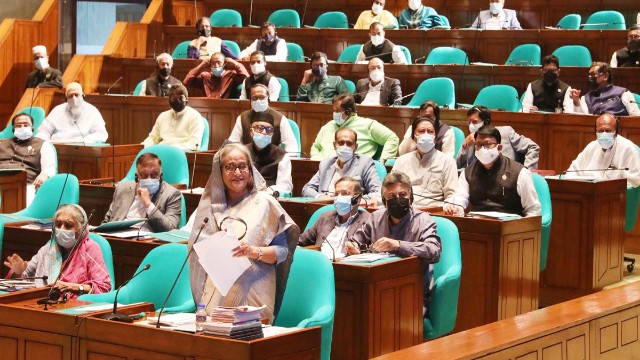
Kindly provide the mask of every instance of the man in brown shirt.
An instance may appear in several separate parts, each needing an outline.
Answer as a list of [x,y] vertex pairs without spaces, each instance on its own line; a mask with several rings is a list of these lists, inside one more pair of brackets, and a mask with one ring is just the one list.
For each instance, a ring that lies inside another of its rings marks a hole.
[[198,88],[204,88],[207,98],[218,99],[225,99],[236,98],[239,94],[238,87],[249,75],[245,67],[240,63],[230,58],[226,57],[221,52],[217,52],[211,55],[210,61],[205,60],[198,66],[189,72],[183,82],[185,86],[190,86]]

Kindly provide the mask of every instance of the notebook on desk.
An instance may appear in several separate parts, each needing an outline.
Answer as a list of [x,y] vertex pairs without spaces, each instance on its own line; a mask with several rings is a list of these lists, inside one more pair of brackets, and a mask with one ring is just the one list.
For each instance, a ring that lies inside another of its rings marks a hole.
[[134,220],[114,221],[102,224],[92,229],[95,232],[114,232],[128,229],[137,224],[141,223],[145,221],[145,219],[132,219]]

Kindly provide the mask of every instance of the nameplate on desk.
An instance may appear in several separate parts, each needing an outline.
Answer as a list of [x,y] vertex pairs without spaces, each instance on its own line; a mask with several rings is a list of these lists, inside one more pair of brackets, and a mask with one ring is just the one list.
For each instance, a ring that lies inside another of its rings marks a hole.
[[[574,175],[558,174],[560,175],[545,176],[545,179],[569,180],[577,181],[581,181],[594,182],[598,181],[598,178],[593,176],[588,176]],[[607,170],[602,170],[605,171]]]

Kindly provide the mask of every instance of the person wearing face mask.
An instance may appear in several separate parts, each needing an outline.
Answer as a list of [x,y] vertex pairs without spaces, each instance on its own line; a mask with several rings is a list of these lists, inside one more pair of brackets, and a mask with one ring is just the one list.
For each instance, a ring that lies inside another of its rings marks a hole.
[[[636,187],[640,186],[640,155],[636,145],[632,142],[619,134],[620,124],[620,120],[611,114],[607,113],[598,117],[595,122],[596,140],[590,142],[571,164],[566,175],[562,176],[569,178],[573,175],[595,177],[601,180],[605,180],[627,178],[627,186],[632,187]],[[612,170],[594,171],[588,171],[599,169],[610,169]],[[626,169],[628,170],[617,170],[615,169]]]
[[484,125],[474,133],[475,143],[475,155],[478,160],[464,169],[458,180],[458,185],[451,202],[444,205],[443,210],[448,215],[464,215],[465,210],[470,204],[474,211],[495,211],[516,214],[522,216],[540,216],[541,208],[530,171],[515,161],[501,154],[502,148],[500,130],[489,125]]
[[381,59],[384,63],[405,64],[409,64],[401,48],[385,38],[385,33],[383,25],[377,22],[370,24],[369,33],[370,40],[363,45],[362,46],[356,58],[356,63],[366,63],[371,59],[375,57]]
[[278,37],[275,26],[272,22],[264,22],[261,27],[261,38],[257,39],[240,53],[239,58],[244,61],[249,61],[252,54],[257,51],[261,51],[265,56],[266,61],[281,62],[287,61],[288,54],[288,50],[286,45],[286,41]]
[[108,137],[104,120],[101,115],[99,110],[94,106],[85,101],[82,86],[76,82],[72,82],[66,86],[65,92],[66,102],[53,108],[42,124],[39,128],[37,134],[38,138],[56,143],[81,143],[85,144],[102,143],[106,141]]
[[631,92],[625,88],[613,85],[612,83],[613,77],[611,73],[611,68],[607,63],[599,62],[593,62],[589,70],[588,82],[590,91],[580,98],[581,91],[577,89],[572,89],[571,94],[575,112],[597,115],[608,113],[619,116],[640,116],[640,110]]
[[240,114],[237,118],[233,129],[228,139],[231,142],[247,144],[251,143],[253,139],[250,133],[252,123],[261,119],[267,119],[266,121],[273,124],[273,132],[271,136],[271,143],[277,146],[284,144],[284,151],[292,156],[298,155],[300,149],[288,119],[283,115],[269,106],[269,91],[265,85],[259,84],[255,84],[250,88],[251,102],[251,109]]
[[332,106],[333,108],[332,121],[330,121],[321,128],[316,138],[311,146],[310,155],[312,160],[321,160],[335,156],[334,137],[337,131],[344,128],[348,128],[357,133],[358,153],[368,157],[372,157],[379,152],[380,162],[384,164],[384,160],[396,157],[399,140],[397,135],[391,130],[377,121],[372,119],[358,116],[354,97],[348,93],[334,97]]
[[[431,119],[435,125],[435,149],[449,156],[455,160],[454,156],[455,152],[455,137],[454,130],[449,126],[440,121],[440,108],[435,101],[427,100],[419,108],[418,117],[425,117]],[[417,149],[415,140],[413,136],[413,131],[412,127],[409,127],[406,132],[401,143],[400,143],[398,151],[401,156]]]
[[550,55],[543,58],[541,71],[542,78],[530,83],[527,88],[522,102],[523,112],[540,111],[560,113],[569,113],[573,112],[573,102],[571,98],[571,86],[558,79],[560,74],[559,59],[554,55]]
[[181,84],[171,88],[169,91],[169,101],[170,109],[161,113],[158,117],[148,137],[141,143],[146,147],[158,144],[170,145],[178,147],[185,151],[195,151],[199,149],[199,144],[201,143],[204,130],[204,125],[202,121],[202,115],[196,110],[188,106],[188,90]]
[[266,70],[267,63],[265,59],[265,55],[260,51],[254,51],[250,57],[250,67],[252,75],[251,75],[244,80],[239,100],[246,100],[251,88],[256,84],[261,84],[267,87],[270,95],[269,98],[270,101],[276,101],[278,100],[281,87],[280,83],[276,77]]
[[399,18],[399,25],[401,29],[428,29],[437,26],[441,26],[445,25],[444,21],[439,17],[435,9],[431,7],[425,6],[422,4],[422,0],[408,0],[408,8],[403,10],[402,11]]
[[394,15],[390,12],[384,9],[385,4],[386,0],[374,0],[372,6],[371,10],[366,10],[361,13],[358,18],[354,26],[354,29],[364,30],[369,29],[371,24],[375,22],[381,23],[385,28],[397,28],[397,20]]
[[515,10],[504,9],[505,0],[490,0],[489,3],[490,9],[481,11],[472,24],[470,29],[497,30],[506,29],[519,30],[523,30],[517,18]]
[[339,76],[328,75],[328,66],[326,53],[318,52],[314,52],[310,58],[311,69],[305,70],[302,81],[298,89],[297,94],[296,101],[314,102],[325,103],[330,103],[335,96],[349,93],[349,89],[343,79]]
[[226,57],[234,59],[238,58],[229,47],[218,37],[211,36],[211,26],[209,17],[200,17],[196,23],[196,29],[198,37],[190,42],[187,51],[187,58],[194,59],[208,60],[213,53],[221,52]]
[[442,200],[449,201],[455,191],[458,176],[455,161],[452,156],[448,156],[436,149],[436,125],[433,119],[426,117],[418,117],[412,122],[412,137],[417,146],[416,150],[400,156],[396,161],[392,170],[404,173],[410,178],[413,192],[416,198],[413,204],[423,206],[443,206]]
[[336,153],[336,156],[322,160],[319,165],[319,169],[310,180],[302,189],[302,195],[305,197],[318,198],[325,198],[329,199],[334,198],[336,181],[342,177],[348,176],[359,180],[364,192],[364,196],[363,203],[374,206],[379,202],[378,193],[380,186],[380,178],[378,174],[373,160],[368,156],[357,153],[358,147],[358,136],[355,131],[349,128],[342,128],[335,132],[333,145]]
[[300,235],[298,246],[309,246],[313,245],[320,246],[321,251],[328,257],[333,260],[342,258],[348,255],[355,254],[357,249],[353,242],[349,241],[357,230],[369,219],[370,215],[368,211],[361,209],[358,205],[362,198],[362,189],[358,180],[351,177],[345,176],[337,180],[335,184],[334,210],[327,211],[321,214],[313,226]]
[[107,223],[113,221],[119,221],[139,219],[146,219],[141,228],[142,231],[163,232],[176,229],[179,224],[182,208],[180,191],[164,181],[162,177],[162,163],[156,154],[148,152],[139,156],[136,161],[136,170],[135,181],[123,181],[117,184],[115,190],[112,201],[102,223]]
[[429,307],[431,291],[433,287],[433,264],[439,261],[442,248],[441,240],[437,233],[436,224],[429,214],[418,209],[413,204],[413,196],[411,188],[411,181],[407,175],[401,172],[391,172],[384,179],[381,192],[385,208],[378,210],[372,214],[369,219],[354,235],[352,239],[358,245],[368,246],[376,252],[387,252],[402,257],[417,256],[422,260],[423,272],[423,314],[426,315]]
[[33,59],[36,70],[30,73],[27,77],[26,84],[26,88],[63,88],[62,74],[59,70],[49,66],[46,46],[39,45],[32,48]]
[[225,99],[238,98],[237,89],[238,85],[242,84],[246,78],[250,76],[245,67],[240,63],[230,58],[225,57],[223,53],[218,52],[211,55],[210,59],[204,61],[196,67],[190,70],[183,81],[183,84],[197,89],[203,89],[207,97],[213,99]]
[[[618,50],[613,53],[610,63],[611,68],[622,67],[640,67],[640,24],[638,24],[630,27],[627,34],[627,47]],[[640,19],[640,12],[639,17]]]
[[358,80],[356,86],[357,92],[353,95],[357,103],[363,105],[378,105],[389,106],[400,102],[402,97],[402,92],[399,79],[385,77],[384,70],[384,62],[378,58],[373,57],[368,64],[369,78]]
[[[52,285],[60,273],[62,264],[67,262],[55,286],[62,293],[68,293],[71,298],[75,298],[80,295],[89,293],[93,294],[104,293],[111,290],[111,281],[100,246],[88,237],[89,233],[86,228],[88,220],[85,212],[79,205],[71,204],[66,204],[59,207],[53,217],[54,228],[51,239],[28,261],[23,260],[19,255],[13,254],[4,261],[5,266],[9,267],[15,277],[22,278],[47,276],[46,285],[42,279],[35,279],[36,286]],[[78,244],[72,254],[71,251],[77,240]]]
[[157,68],[153,75],[147,79],[142,83],[142,87],[140,93],[141,96],[169,97],[169,91],[172,86],[180,85],[183,83],[178,79],[170,75],[173,67],[173,58],[167,53],[162,53],[156,57]]
[[[537,169],[540,150],[539,145],[530,139],[517,133],[511,126],[497,126],[496,128],[501,135],[501,152],[503,156],[523,164],[525,168],[532,170]],[[456,161],[458,168],[465,168],[476,161],[475,150],[475,134],[482,126],[491,124],[491,110],[483,106],[475,106],[467,111],[467,120],[469,127],[469,134],[463,142]]]

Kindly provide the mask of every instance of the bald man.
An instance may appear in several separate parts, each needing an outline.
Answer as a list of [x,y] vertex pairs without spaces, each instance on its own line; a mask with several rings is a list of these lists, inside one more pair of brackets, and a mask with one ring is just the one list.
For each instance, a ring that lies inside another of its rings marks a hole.
[[368,78],[358,80],[356,87],[358,89],[354,95],[356,103],[363,105],[375,105],[390,106],[401,102],[402,93],[399,79],[390,78],[386,77],[384,71],[384,62],[377,57],[370,60],[368,64],[369,76]]

